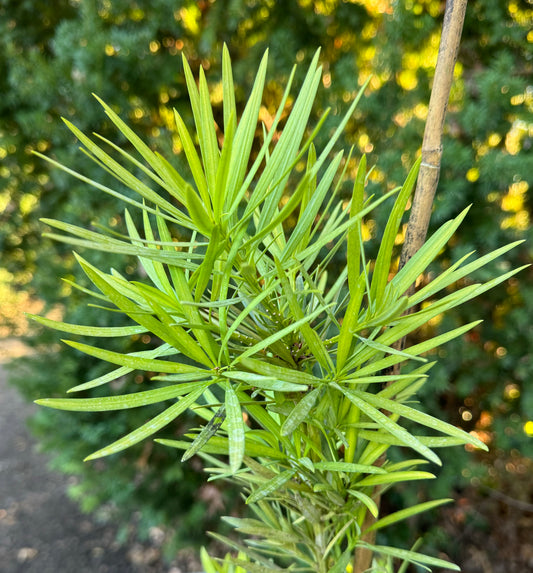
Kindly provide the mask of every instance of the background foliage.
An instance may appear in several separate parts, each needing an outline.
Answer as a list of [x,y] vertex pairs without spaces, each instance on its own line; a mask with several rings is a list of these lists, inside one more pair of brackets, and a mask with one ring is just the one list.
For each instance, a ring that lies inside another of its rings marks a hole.
[[[215,105],[222,42],[227,42],[233,59],[238,105],[249,91],[253,71],[266,47],[270,48],[270,69],[262,120],[267,122],[281,93],[277,80],[286,77],[295,60],[306,63],[320,44],[325,73],[316,112],[330,105],[339,114],[371,72],[374,78],[347,131],[347,145],[355,144],[375,166],[370,189],[381,195],[386,174],[387,184],[400,184],[419,150],[438,45],[444,3],[437,0],[386,1],[294,0],[279,3],[272,0],[151,1],[61,0],[52,4],[36,0],[0,0],[0,235],[2,266],[13,274],[15,284],[44,298],[48,308],[60,307],[67,321],[97,324],[101,319],[66,283],[58,290],[56,275],[70,275],[82,282],[68,248],[43,239],[39,217],[52,217],[85,226],[95,221],[113,228],[121,223],[115,202],[31,155],[32,149],[47,153],[94,178],[96,167],[79,152],[71,133],[60,125],[60,115],[71,120],[85,132],[96,131],[120,143],[91,92],[113,105],[146,141],[158,137],[158,150],[174,154],[179,167],[181,147],[173,132],[171,107],[186,115],[188,108],[179,53],[184,52],[193,66],[209,67]],[[469,4],[446,126],[442,173],[432,224],[438,224],[473,203],[468,220],[441,259],[445,265],[474,249],[480,254],[518,238],[531,238],[529,181],[533,166],[532,7],[527,1],[472,0]],[[432,497],[448,494],[452,487],[460,496],[474,489],[481,496],[498,490],[526,502],[526,458],[532,454],[533,387],[526,384],[533,372],[529,349],[533,344],[533,302],[532,271],[527,271],[431,327],[448,329],[481,317],[486,321],[466,338],[446,346],[424,400],[428,412],[447,411],[444,418],[476,433],[491,446],[491,454],[451,454]],[[42,410],[32,422],[45,447],[55,452],[55,467],[80,476],[72,492],[88,511],[109,502],[126,516],[139,509],[143,530],[161,522],[173,528],[180,543],[190,543],[205,526],[206,504],[216,505],[220,498],[195,493],[201,479],[192,466],[177,465],[174,453],[145,444],[98,464],[81,464],[82,457],[100,445],[126,433],[150,415],[144,410],[91,417],[90,425],[78,414]],[[48,349],[58,341],[54,332],[38,331],[30,342],[47,351],[14,367],[12,379],[29,398],[63,394],[68,387],[98,375],[99,363],[66,347]],[[531,260],[531,240],[506,257],[512,267]],[[378,243],[383,222],[368,221],[368,240]],[[472,511],[458,515],[441,514],[448,521],[476,519]],[[398,493],[408,498],[425,497],[419,488]],[[136,271],[132,260],[122,270],[131,275]],[[444,543],[435,529],[434,543],[443,549]],[[90,253],[90,261],[99,266],[99,253]],[[428,522],[416,526],[431,529]]]

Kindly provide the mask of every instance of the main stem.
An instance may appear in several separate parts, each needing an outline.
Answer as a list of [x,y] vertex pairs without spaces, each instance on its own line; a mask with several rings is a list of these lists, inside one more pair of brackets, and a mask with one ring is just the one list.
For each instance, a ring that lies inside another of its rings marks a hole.
[[[467,4],[467,0],[447,0],[435,73],[430,99],[422,146],[422,160],[401,255],[399,265],[399,270],[403,267],[425,242],[432,210],[433,202],[439,178],[442,153],[442,138],[444,122],[453,78],[453,73],[458,53]],[[363,573],[371,567],[373,554],[371,550],[361,547],[357,547],[354,554],[353,573]],[[368,513],[362,530],[371,525],[376,520]],[[362,540],[372,544],[374,540],[375,532],[362,536]],[[379,507],[379,491],[375,490],[375,500]],[[408,294],[414,293],[415,283],[409,289]]]

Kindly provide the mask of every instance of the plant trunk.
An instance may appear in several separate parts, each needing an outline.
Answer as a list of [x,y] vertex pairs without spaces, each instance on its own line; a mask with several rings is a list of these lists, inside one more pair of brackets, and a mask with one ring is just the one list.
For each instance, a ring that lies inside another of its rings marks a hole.
[[[433,202],[439,178],[442,153],[442,136],[445,116],[453,78],[453,73],[458,53],[467,4],[467,0],[447,0],[435,73],[430,99],[422,146],[422,160],[399,264],[399,270],[403,267],[425,242],[432,210]],[[363,573],[371,567],[373,552],[365,547],[358,547],[355,551],[353,567],[353,573]],[[361,539],[372,544],[376,533],[372,532]],[[368,523],[363,524],[363,532],[375,519],[368,513]],[[414,293],[415,283],[409,287],[408,295]],[[376,501],[379,507],[379,497],[378,493]],[[404,347],[403,339],[399,346]]]

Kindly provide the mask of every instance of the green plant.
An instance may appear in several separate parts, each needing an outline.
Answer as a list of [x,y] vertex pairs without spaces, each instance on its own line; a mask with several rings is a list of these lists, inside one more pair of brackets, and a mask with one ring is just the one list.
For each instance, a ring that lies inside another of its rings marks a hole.
[[[124,327],[81,326],[34,317],[40,323],[76,335],[111,337],[149,333],[161,343],[154,348],[126,354],[73,341],[65,341],[77,350],[120,367],[105,376],[75,386],[70,393],[101,386],[134,369],[152,373],[149,390],[99,398],[45,399],[36,402],[57,409],[88,411],[118,410],[171,401],[165,410],[129,434],[85,458],[89,460],[114,454],[152,435],[190,409],[206,424],[178,439],[158,439],[158,443],[185,451],[182,461],[196,454],[207,460],[212,479],[229,479],[242,485],[255,518],[225,518],[237,531],[254,537],[246,544],[213,534],[247,556],[248,560],[231,560],[251,572],[289,568],[294,571],[343,572],[357,547],[368,547],[392,566],[393,558],[426,566],[458,567],[418,552],[371,544],[367,535],[448,501],[425,501],[381,518],[376,498],[396,484],[435,477],[419,468],[429,462],[442,463],[433,449],[464,444],[487,449],[477,438],[411,405],[433,363],[423,356],[478,325],[477,320],[399,351],[393,344],[450,309],[474,298],[516,273],[515,269],[487,282],[455,288],[456,282],[508,251],[516,242],[468,263],[468,253],[410,297],[403,294],[437,256],[466,216],[467,210],[442,225],[397,274],[389,278],[396,257],[395,243],[417,175],[417,162],[402,186],[378,198],[365,198],[366,158],[360,159],[350,202],[338,199],[350,166],[351,153],[330,155],[366,86],[361,90],[320,154],[312,143],[327,117],[326,111],[310,135],[306,128],[322,73],[316,53],[283,127],[278,131],[289,97],[293,71],[271,126],[263,128],[263,143],[253,152],[267,66],[266,53],[239,123],[237,118],[230,58],[223,50],[223,129],[215,126],[205,74],[201,69],[198,87],[185,59],[184,66],[199,148],[178,112],[174,117],[192,178],[189,183],[165,158],[148,148],[108,105],[101,103],[110,119],[141,156],[144,163],[110,141],[100,137],[129,167],[125,166],[67,121],[88,156],[143,200],[105,186],[55,162],[58,167],[89,184],[124,201],[142,213],[142,233],[126,209],[126,235],[102,227],[99,232],[48,219],[44,221],[62,233],[47,236],[78,247],[138,257],[147,279],[133,282],[116,271],[104,272],[77,255],[81,267],[99,292],[87,289],[105,312],[120,312],[135,324]],[[364,216],[396,194],[375,262],[367,260],[361,232]],[[409,448],[421,457],[394,463],[384,456],[391,445]],[[333,277],[328,277],[328,266],[337,252],[347,248],[347,264]],[[431,429],[427,436],[409,432],[402,420]],[[389,368],[404,363],[402,374],[393,374]]]
[[[243,567],[234,564],[231,554],[226,554],[223,560],[214,560],[202,546],[200,554],[201,560],[205,573],[247,573]],[[248,565],[247,558],[244,553],[239,553],[238,558],[239,562]]]

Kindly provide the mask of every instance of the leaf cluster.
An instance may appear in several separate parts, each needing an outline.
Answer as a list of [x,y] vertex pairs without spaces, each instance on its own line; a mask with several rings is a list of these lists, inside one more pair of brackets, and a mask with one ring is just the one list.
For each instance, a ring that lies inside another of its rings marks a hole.
[[[37,400],[39,404],[64,410],[91,411],[120,410],[165,402],[165,410],[120,439],[89,455],[88,460],[114,454],[146,439],[191,409],[205,424],[177,440],[159,439],[160,444],[184,450],[183,461],[198,453],[211,463],[212,479],[230,479],[242,485],[256,519],[227,518],[236,529],[251,537],[246,546],[225,538],[226,542],[250,556],[249,571],[268,571],[288,565],[291,571],[342,571],[364,535],[446,502],[424,502],[379,519],[378,495],[396,483],[434,478],[433,474],[418,468],[429,462],[441,464],[436,448],[466,444],[486,450],[480,439],[416,408],[414,401],[432,365],[425,355],[477,326],[476,320],[398,351],[394,344],[430,321],[515,275],[515,269],[487,282],[451,289],[457,282],[511,249],[516,242],[475,260],[468,253],[410,297],[404,294],[440,253],[466,216],[467,210],[443,224],[401,270],[390,278],[395,259],[395,242],[419,170],[416,162],[402,186],[377,198],[365,196],[366,158],[360,158],[349,202],[340,198],[352,152],[331,154],[367,85],[363,86],[320,153],[313,143],[327,118],[327,109],[310,133],[307,126],[322,75],[318,51],[309,66],[298,94],[289,100],[294,69],[270,126],[261,125],[259,151],[254,151],[267,67],[267,54],[262,58],[251,93],[238,121],[231,60],[225,48],[222,67],[223,119],[216,125],[205,75],[201,68],[197,84],[185,59],[184,72],[194,120],[192,133],[176,110],[175,123],[191,175],[189,182],[166,158],[154,151],[103,101],[105,114],[136,151],[137,157],[104,137],[91,138],[67,121],[89,158],[136,195],[126,194],[49,159],[53,164],[78,179],[127,203],[124,233],[103,229],[94,231],[49,218],[44,221],[55,230],[46,236],[76,247],[137,257],[147,279],[131,280],[112,268],[106,273],[77,254],[78,261],[96,291],[77,286],[95,299],[103,312],[118,312],[129,318],[130,326],[108,327],[83,326],[34,317],[40,323],[71,334],[119,338],[148,332],[160,342],[154,349],[123,353],[74,341],[65,341],[74,348],[118,367],[107,374],[70,388],[72,393],[102,386],[136,369],[152,374],[157,387],[138,392],[97,398],[54,398]],[[362,234],[363,219],[391,196],[395,197],[375,260],[367,260]],[[378,546],[375,552],[423,565],[446,566],[445,562],[416,553]],[[383,459],[390,446],[408,447],[421,457],[395,463]],[[347,251],[346,266],[328,281],[331,260],[338,251]],[[422,435],[405,429],[405,420],[424,428]],[[142,226],[137,226],[130,210],[139,210]],[[410,366],[397,375],[390,368],[405,364]],[[368,512],[376,519],[368,529],[364,524]]]

